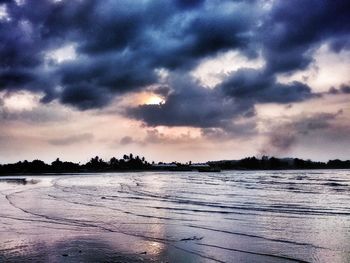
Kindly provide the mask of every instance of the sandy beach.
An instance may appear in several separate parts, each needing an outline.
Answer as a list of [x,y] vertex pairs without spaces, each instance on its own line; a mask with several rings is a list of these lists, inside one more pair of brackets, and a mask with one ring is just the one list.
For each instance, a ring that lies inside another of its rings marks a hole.
[[347,262],[349,258],[349,221],[350,211],[348,205],[350,200],[348,170],[333,170],[310,171],[229,171],[220,173],[174,172],[152,172],[109,174],[88,174],[2,177],[0,181],[0,223],[1,229],[0,262],[6,262]]

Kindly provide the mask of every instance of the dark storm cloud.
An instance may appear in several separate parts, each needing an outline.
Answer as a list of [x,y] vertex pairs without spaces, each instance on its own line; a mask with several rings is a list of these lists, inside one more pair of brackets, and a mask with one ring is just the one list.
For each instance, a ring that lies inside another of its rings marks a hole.
[[264,55],[267,61],[267,70],[273,72],[287,72],[306,68],[312,61],[312,53],[313,49],[317,48],[321,42],[332,42],[334,48],[338,52],[343,48],[348,48],[348,45],[335,44],[340,39],[349,39],[349,30],[347,25],[350,23],[350,5],[348,1],[337,0],[333,1],[320,1],[316,0],[306,1],[299,0],[297,1],[276,1],[265,21],[260,32],[260,37],[263,43],[263,49]]
[[65,87],[60,97],[60,102],[65,104],[69,104],[74,106],[82,110],[86,110],[86,109],[103,107],[105,105],[112,99],[108,92],[100,88],[98,89],[94,86],[87,84],[82,84],[78,83],[80,84],[69,86],[65,86]]
[[[220,30],[214,27],[211,36],[202,39],[201,43],[213,43],[215,47],[220,46],[224,49],[226,44],[248,54],[251,46],[261,48],[267,65],[259,70],[242,68],[230,74],[216,87],[215,91],[210,91],[200,88],[177,89],[163,105],[144,105],[132,110],[130,115],[151,125],[214,127],[223,127],[230,119],[243,115],[247,111],[254,112],[254,104],[259,103],[289,103],[302,101],[322,95],[312,93],[311,87],[303,83],[295,81],[287,84],[277,82],[276,73],[289,73],[307,68],[313,60],[312,56],[314,51],[324,42],[332,42],[349,37],[349,31],[345,25],[349,23],[349,4],[342,1],[297,1],[275,1],[274,5],[268,13],[260,15],[261,25],[257,26],[249,20],[243,20],[255,32],[252,37],[235,38],[235,41],[227,42],[232,35],[227,35],[221,40]],[[202,25],[197,28],[192,25],[193,30],[211,32]],[[202,50],[210,50],[210,45],[198,48],[198,53]],[[236,21],[227,21],[228,26],[239,25]],[[337,52],[348,46],[338,46]],[[217,41],[207,41],[211,37]],[[201,91],[193,94],[193,90]]]
[[[212,1],[196,0],[150,1],[110,0],[102,1],[92,0],[76,1],[26,0],[20,6],[14,1],[1,1],[7,8],[9,19],[0,20],[0,90],[12,90],[25,89],[45,93],[42,102],[47,103],[54,99],[82,110],[105,107],[116,96],[145,89],[150,85],[169,86],[168,92],[159,89],[159,93],[166,98],[165,103],[160,105],[144,105],[127,110],[127,115],[143,121],[149,125],[212,127],[223,127],[234,118],[253,115],[255,103],[289,103],[301,101],[314,97],[309,86],[299,82],[284,84],[276,82],[276,73],[288,73],[308,67],[312,61],[313,52],[323,43],[328,43],[335,53],[349,47],[349,2],[340,0],[318,1],[274,1],[272,8],[262,9],[262,1]],[[266,66],[259,70],[241,69],[231,73],[213,90],[208,90],[186,76],[182,82],[170,80],[166,83],[162,82],[157,74],[157,70],[164,69],[177,78],[192,70],[203,59],[228,50],[236,50],[250,58],[256,57],[261,50]],[[67,45],[73,43],[77,54],[75,59],[61,62],[47,60],[48,52]]]
[[288,84],[277,83],[275,77],[270,75],[265,71],[246,68],[234,72],[221,83],[219,87],[226,95],[241,99],[251,100],[262,103],[274,102],[281,103],[286,103],[302,101],[311,97],[315,96],[312,92],[310,87],[305,84],[295,81]]
[[205,0],[176,0],[176,3],[178,7],[185,9],[191,9],[199,6],[203,4]]
[[150,90],[155,94],[159,95],[163,97],[167,97],[172,91],[170,87],[166,86],[159,86],[161,87],[157,87],[153,89]]
[[234,117],[240,116],[251,112],[252,104],[250,101],[237,101],[229,97],[225,98],[219,90],[206,89],[200,86],[200,84],[188,76],[182,75],[180,76],[173,76],[170,83],[174,90],[167,98],[166,102],[156,105],[141,105],[135,108],[128,109],[126,113],[127,115],[143,121],[151,126],[165,125],[168,126],[183,126],[206,127],[212,127],[223,126]]
[[[179,69],[193,67],[199,59],[225,49],[243,47],[249,39],[245,34],[250,28],[253,12],[234,12],[223,13],[219,7],[212,10],[203,7],[205,1],[170,1],[166,3],[158,1],[137,2],[133,1],[64,1],[56,2],[49,0],[40,1],[26,0],[21,6],[13,2],[7,4],[10,21],[0,21],[0,49],[1,59],[0,83],[2,89],[34,89],[41,84],[41,75],[49,75],[54,82],[41,85],[53,89],[59,84],[66,90],[72,88],[76,85],[80,87],[87,82],[92,85],[85,85],[87,90],[90,86],[100,91],[111,90],[117,95],[131,90],[140,89],[147,85],[158,82],[154,70],[160,68]],[[62,46],[66,43],[75,43],[79,56],[76,60],[60,64],[53,65],[50,71],[44,71],[45,52]],[[60,93],[50,92],[46,87],[43,91],[49,93],[50,97],[60,97]],[[101,107],[101,103],[90,103],[91,107]],[[77,108],[86,108],[77,103]],[[186,9],[195,9],[188,13]]]
[[255,115],[255,103],[288,103],[302,101],[319,95],[311,93],[311,87],[299,82],[292,82],[288,84],[284,84],[276,82],[275,78],[260,70],[250,69],[241,69],[229,75],[223,82],[213,89],[208,89],[203,87],[191,77],[183,75],[179,76],[173,76],[169,85],[175,89],[167,98],[165,102],[158,105],[142,105],[128,110],[127,115],[137,119],[141,120],[151,126],[165,125],[166,126],[190,126],[206,128],[215,127],[224,128],[224,132],[227,133],[226,128],[233,118],[243,117],[248,118]]
[[21,87],[24,85],[29,83],[35,79],[35,77],[30,71],[20,70],[15,71],[13,70],[5,70],[0,73],[0,86],[4,89],[12,87]]
[[62,65],[59,70],[59,74],[62,75],[61,82],[63,86],[84,84],[86,82],[98,90],[99,88],[103,89],[107,89],[117,94],[138,89],[143,86],[154,83],[157,79],[154,72],[145,61],[140,60],[128,51],[121,52],[116,52],[112,54],[107,54],[91,57],[86,59],[82,59]]

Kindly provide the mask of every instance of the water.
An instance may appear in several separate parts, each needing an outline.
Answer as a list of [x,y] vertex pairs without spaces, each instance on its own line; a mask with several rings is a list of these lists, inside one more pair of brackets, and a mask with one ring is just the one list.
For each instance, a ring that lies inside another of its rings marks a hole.
[[230,171],[219,173],[175,172],[160,172],[34,176],[0,177],[0,261],[9,262],[210,262],[350,262],[350,170],[323,170],[319,171]]

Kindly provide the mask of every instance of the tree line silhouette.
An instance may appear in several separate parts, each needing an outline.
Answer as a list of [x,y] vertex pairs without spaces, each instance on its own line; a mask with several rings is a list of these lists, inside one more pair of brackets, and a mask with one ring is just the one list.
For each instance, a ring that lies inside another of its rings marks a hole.
[[50,164],[48,164],[43,161],[38,159],[31,161],[20,161],[16,163],[0,165],[0,174],[11,173],[63,173],[86,172],[100,172],[117,171],[144,170],[148,170],[152,168],[152,165],[142,157],[136,156],[135,158],[132,153],[128,155],[124,155],[122,159],[118,159],[113,156],[109,161],[105,161],[97,156],[91,159],[87,163],[83,164],[65,161],[62,161],[58,158]]
[[[143,157],[135,156],[133,154],[125,155],[120,159],[113,157],[107,162],[97,156],[91,159],[87,163],[83,164],[65,161],[62,161],[58,158],[50,164],[48,164],[41,160],[26,161],[20,161],[16,163],[0,165],[0,174],[27,173],[67,173],[90,172],[136,171],[159,170],[168,170],[167,166],[162,166],[162,161],[156,166],[154,162],[150,163]],[[295,158],[285,158],[283,159],[272,157],[263,156],[262,158],[250,157],[238,160],[211,161],[206,163],[213,168],[223,170],[232,170],[236,169],[251,170],[308,169],[350,169],[350,161],[334,160],[330,160],[327,162],[317,162]],[[170,170],[186,171],[191,170],[191,161],[185,164],[173,162],[178,169],[172,167]]]
[[309,160],[305,160],[297,158],[279,158],[263,156],[261,159],[254,157],[249,157],[239,160],[217,161],[211,162],[207,162],[212,166],[216,166],[224,170],[236,169],[259,170],[275,170],[298,169],[350,169],[350,161],[348,160],[344,161],[337,159],[326,162],[317,162]]

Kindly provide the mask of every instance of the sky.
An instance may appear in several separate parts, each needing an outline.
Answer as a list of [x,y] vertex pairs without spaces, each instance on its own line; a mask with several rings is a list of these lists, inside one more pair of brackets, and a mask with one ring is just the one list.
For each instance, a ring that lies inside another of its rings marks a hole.
[[210,160],[235,159],[251,156],[295,157],[324,161],[330,159],[350,159],[350,2],[342,0],[173,0],[0,0],[0,163],[39,159],[50,162],[58,157],[64,160],[84,162],[97,155],[107,160],[113,156],[120,157],[125,153],[143,156],[150,161],[162,161],[201,162]]

